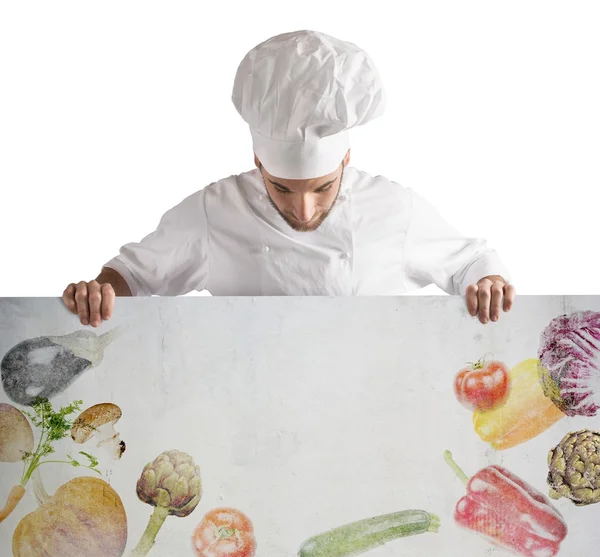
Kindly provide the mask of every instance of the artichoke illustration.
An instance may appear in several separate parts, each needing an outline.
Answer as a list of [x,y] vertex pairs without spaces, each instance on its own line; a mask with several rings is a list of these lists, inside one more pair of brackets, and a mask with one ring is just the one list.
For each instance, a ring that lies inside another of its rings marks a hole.
[[550,488],[550,497],[557,499],[564,497],[569,498],[576,506],[582,506],[600,502],[600,433],[586,429],[568,433],[555,448],[549,451],[548,458],[549,471],[547,481]]
[[194,511],[202,496],[202,486],[199,468],[189,454],[176,450],[169,450],[162,453],[151,462],[145,466],[137,482],[136,489],[138,498],[142,501],[155,507],[147,526],[138,544],[131,554],[132,557],[141,557],[146,555],[155,543],[155,539],[167,516],[185,517]]

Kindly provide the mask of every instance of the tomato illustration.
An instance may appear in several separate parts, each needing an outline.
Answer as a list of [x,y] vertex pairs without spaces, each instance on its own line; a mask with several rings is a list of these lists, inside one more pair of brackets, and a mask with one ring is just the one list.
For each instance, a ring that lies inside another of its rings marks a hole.
[[488,410],[502,404],[507,398],[509,391],[509,369],[502,361],[493,360],[486,362],[482,359],[464,368],[456,375],[454,383],[454,391],[458,400],[462,405],[471,410]]
[[194,530],[192,536],[192,545],[197,557],[254,557],[257,548],[252,522],[243,512],[233,508],[223,507],[214,509],[206,513]]

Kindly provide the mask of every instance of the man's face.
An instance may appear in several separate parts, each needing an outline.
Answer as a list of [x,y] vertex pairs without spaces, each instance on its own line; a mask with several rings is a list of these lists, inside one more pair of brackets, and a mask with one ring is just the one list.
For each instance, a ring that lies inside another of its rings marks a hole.
[[255,156],[255,162],[261,173],[272,205],[291,228],[297,231],[304,232],[315,231],[327,217],[339,193],[344,167],[348,164],[350,151],[348,151],[344,159],[333,173],[315,179],[303,180],[291,180],[277,178],[269,174]]

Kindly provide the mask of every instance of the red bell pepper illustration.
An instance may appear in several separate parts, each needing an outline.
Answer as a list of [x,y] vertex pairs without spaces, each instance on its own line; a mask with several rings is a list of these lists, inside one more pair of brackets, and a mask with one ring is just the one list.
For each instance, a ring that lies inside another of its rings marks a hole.
[[460,499],[455,506],[454,519],[461,526],[484,535],[491,543],[505,548],[525,557],[554,557],[560,549],[560,544],[567,535],[567,526],[561,514],[544,494],[537,490],[503,467],[494,465],[483,468],[469,479],[462,469],[455,463],[450,452],[445,450],[444,459],[466,486],[467,494]]

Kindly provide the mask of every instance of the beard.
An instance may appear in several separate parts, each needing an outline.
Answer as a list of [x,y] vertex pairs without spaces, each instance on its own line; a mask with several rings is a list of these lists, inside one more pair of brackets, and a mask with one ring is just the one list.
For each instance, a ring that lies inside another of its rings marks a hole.
[[336,196],[328,209],[320,214],[313,222],[312,220],[307,223],[302,223],[287,215],[280,210],[271,197],[265,184],[265,189],[270,203],[275,210],[288,225],[294,230],[298,232],[310,232],[315,231],[319,228],[329,215],[337,200],[340,192],[344,173],[344,166],[340,176],[338,189]]

